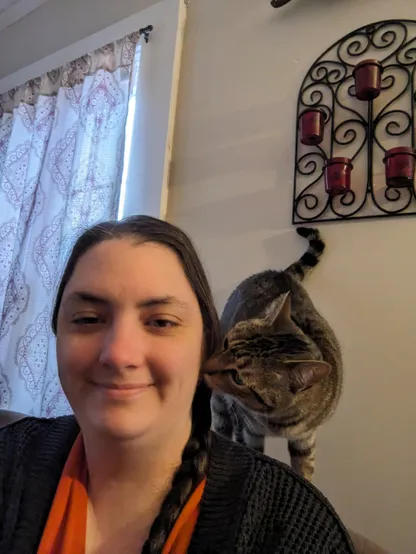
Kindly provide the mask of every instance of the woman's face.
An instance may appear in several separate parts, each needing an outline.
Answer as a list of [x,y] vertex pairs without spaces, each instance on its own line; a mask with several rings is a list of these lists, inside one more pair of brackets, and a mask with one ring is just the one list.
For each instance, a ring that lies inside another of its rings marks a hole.
[[135,244],[126,238],[106,241],[94,247],[81,257],[64,291],[58,317],[57,334],[57,353],[59,373],[62,385],[82,429],[108,434],[115,438],[127,439],[163,435],[180,426],[189,424],[192,401],[200,370],[203,340],[203,323],[197,299],[175,254],[167,248],[153,243]]

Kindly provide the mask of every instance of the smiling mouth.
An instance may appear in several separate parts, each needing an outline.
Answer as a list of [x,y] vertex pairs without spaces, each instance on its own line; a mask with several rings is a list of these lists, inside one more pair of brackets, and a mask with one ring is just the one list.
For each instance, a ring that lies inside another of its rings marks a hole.
[[118,384],[108,383],[110,384],[102,383],[92,383],[95,385],[100,387],[109,389],[114,390],[136,390],[148,388],[148,387],[153,386],[153,383],[145,384]]
[[144,394],[154,386],[153,384],[142,384],[138,385],[128,384],[117,384],[109,383],[103,384],[97,383],[93,383],[94,386],[99,394],[108,399],[121,400],[138,397]]

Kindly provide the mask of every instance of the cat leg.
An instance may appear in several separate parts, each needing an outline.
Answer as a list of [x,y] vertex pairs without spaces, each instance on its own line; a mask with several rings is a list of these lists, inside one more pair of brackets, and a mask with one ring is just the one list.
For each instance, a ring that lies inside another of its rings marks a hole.
[[214,393],[211,398],[212,426],[213,431],[226,438],[233,439],[233,431],[234,429],[231,408],[224,396]]
[[288,448],[290,456],[291,464],[292,469],[311,482],[314,473],[315,465],[316,439],[315,430],[309,434],[297,439],[288,439]]

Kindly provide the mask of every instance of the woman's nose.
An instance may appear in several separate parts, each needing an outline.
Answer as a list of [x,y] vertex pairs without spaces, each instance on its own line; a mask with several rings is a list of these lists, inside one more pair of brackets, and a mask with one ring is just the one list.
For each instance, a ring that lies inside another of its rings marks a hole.
[[143,364],[145,357],[144,353],[145,345],[145,337],[143,332],[138,326],[128,322],[120,322],[113,325],[104,336],[100,357],[100,362],[104,365],[118,369],[139,367]]

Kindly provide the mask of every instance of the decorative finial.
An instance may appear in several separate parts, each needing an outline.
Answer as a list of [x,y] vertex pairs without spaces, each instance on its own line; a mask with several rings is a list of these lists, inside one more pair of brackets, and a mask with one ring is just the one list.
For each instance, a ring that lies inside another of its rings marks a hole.
[[146,43],[148,43],[150,34],[153,30],[153,26],[151,25],[147,25],[149,26],[140,29],[139,32],[140,36],[143,36]]
[[279,8],[285,5],[291,1],[292,0],[271,0],[271,6],[275,8]]

